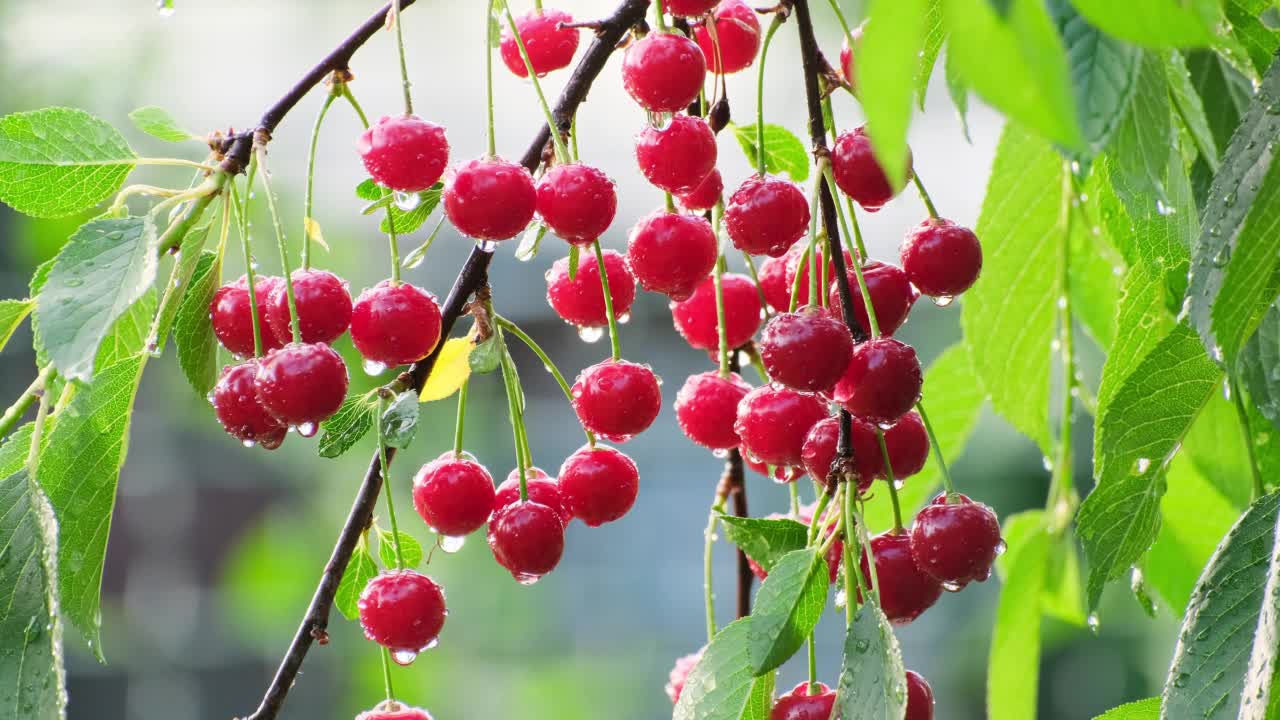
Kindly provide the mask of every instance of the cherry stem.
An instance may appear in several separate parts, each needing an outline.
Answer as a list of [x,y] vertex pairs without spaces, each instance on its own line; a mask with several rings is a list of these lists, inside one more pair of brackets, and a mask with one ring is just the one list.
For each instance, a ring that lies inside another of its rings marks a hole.
[[[860,252],[860,257],[855,258],[852,264],[856,279],[865,307],[872,337],[879,337],[881,333],[876,311],[863,272],[863,267],[868,258],[863,245],[861,232],[856,215],[851,212],[850,220],[854,231],[854,235],[857,239]],[[829,162],[823,162],[822,167],[825,180],[830,188],[836,187]],[[831,242],[829,236],[828,248],[831,253],[836,253],[840,250]],[[839,212],[839,203],[832,201],[837,211],[837,216],[842,216]],[[854,318],[847,318],[850,323],[854,322]]]
[[[726,378],[730,376],[729,357],[730,349],[728,345],[726,309],[723,288],[723,276],[726,266],[726,260],[722,251],[717,258],[712,274],[715,295],[717,318],[718,352],[719,373],[721,377]],[[723,212],[723,202],[717,202],[712,211],[713,221],[713,231],[718,241],[720,237],[720,231]]]
[[549,127],[553,130],[551,137],[557,160],[563,163],[569,162],[571,157],[554,116],[544,94],[526,45],[512,13],[507,0],[499,0],[513,37],[521,54],[529,79],[532,83],[540,106],[544,114]]
[[808,679],[807,694],[811,696],[817,694],[818,690],[818,681],[815,632],[811,631],[807,639],[808,653]]
[[941,218],[918,173],[913,170],[912,175],[912,180],[920,196],[926,207],[931,218],[936,219]]
[[812,545],[817,534],[817,529],[827,506],[830,502],[832,498],[830,490],[824,485],[823,490],[817,501],[812,518],[810,520],[810,525],[807,537],[807,545]]
[[[527,438],[523,414],[524,410],[519,377],[511,357],[504,346],[500,363],[508,404],[509,417],[512,425],[514,445],[520,480],[520,501],[528,501],[527,474],[527,466],[526,459],[529,455],[527,448]],[[501,339],[504,332],[500,323],[497,336]]]
[[[395,220],[390,203],[385,208],[385,214],[386,218],[391,259],[391,280],[393,285],[399,285],[401,280],[400,263],[400,255],[398,247],[398,235],[395,228]],[[351,91],[349,84],[343,83],[342,94],[357,115],[363,127],[368,130],[369,124],[367,116]],[[384,198],[388,195],[393,194],[389,189],[383,188],[381,193]]]
[[[246,172],[246,187],[242,204],[240,205],[238,226],[245,265],[245,271],[251,315],[251,324],[254,342],[254,357],[262,357],[264,348],[259,319],[255,262],[252,252],[248,216],[249,204],[253,191],[253,184],[257,174],[257,157],[255,153],[251,160]],[[234,184],[231,187],[234,201],[236,190]]]
[[50,405],[49,398],[42,385],[35,394],[38,399],[38,405],[36,417],[33,423],[33,428],[25,466],[31,479],[35,479],[37,472],[44,431]]
[[460,458],[463,451],[465,420],[466,416],[469,385],[469,379],[460,384],[455,424],[454,445],[454,452],[455,458]]
[[742,256],[745,261],[746,267],[756,289],[766,321],[772,317],[771,309],[759,278],[759,274],[751,255],[743,252]]
[[669,192],[664,192],[664,200],[665,208],[668,213],[676,213],[677,209],[673,195]]
[[314,185],[318,145],[321,129],[327,113],[336,99],[342,96],[342,88],[345,84],[335,77],[334,84],[325,99],[313,125],[309,146],[304,206],[304,227],[301,263],[304,270],[310,269],[311,263],[312,225],[315,221],[313,215]]
[[301,344],[300,321],[290,269],[285,232],[279,216],[275,195],[270,186],[269,181],[270,171],[265,169],[265,148],[259,146],[255,154],[259,156],[259,164],[263,166],[262,179],[277,242],[282,273],[286,289],[287,302],[290,313],[290,324],[293,342]]
[[713,582],[714,576],[714,545],[719,517],[724,511],[725,498],[718,489],[709,514],[708,522],[704,535],[704,599],[706,618],[706,626],[708,643],[714,638],[717,633],[717,626],[715,608],[715,598]]
[[614,361],[621,360],[621,355],[619,331],[612,298],[604,254],[599,239],[593,241],[593,247],[598,267],[610,336],[611,350],[611,356]]
[[384,480],[384,494],[388,511],[388,517],[391,528],[394,548],[398,570],[404,570],[406,566],[402,552],[392,490],[388,470],[387,446],[385,442],[385,413],[387,409],[386,399],[380,390],[379,394],[377,426],[377,438],[380,470]]
[[842,560],[844,567],[845,612],[847,625],[851,625],[854,621],[858,595],[858,590],[864,587],[860,564],[855,558],[855,548],[860,550],[860,544],[857,539],[857,532],[852,513],[852,506],[856,498],[856,493],[847,493],[845,499],[842,510],[844,519],[845,541],[842,553]]
[[387,700],[394,701],[394,694],[391,677],[391,665],[390,650],[384,647],[381,652],[381,661],[385,691]]
[[404,107],[406,116],[414,114],[411,93],[411,84],[407,67],[405,47],[402,30],[401,13],[401,0],[391,0],[391,21],[394,25],[395,29],[400,72],[402,83]]
[[925,409],[924,405],[922,401],[916,403],[916,408],[923,422],[940,469],[945,490],[949,499],[957,494],[953,480],[940,443]]
[[667,32],[667,27],[665,17],[665,4],[664,0],[655,0],[655,9],[656,13],[655,22],[655,26],[659,32]]
[[493,53],[494,49],[491,44],[490,29],[490,23],[494,21],[495,0],[488,0],[486,14],[484,47],[486,54],[485,64],[486,82],[487,116],[487,149],[489,157],[496,157],[496,130],[493,69]]
[[787,484],[789,492],[789,500],[790,504],[789,508],[791,516],[798,517],[800,504],[799,491],[798,492],[797,482],[791,482]]
[[[571,406],[573,402],[572,388],[564,376],[547,354],[533,339],[513,322],[506,317],[491,313],[491,318],[501,329],[514,335],[524,343],[542,362],[547,371],[551,373]],[[584,429],[590,446],[595,446],[596,438],[592,432]]]
[[781,13],[776,13],[766,33],[761,47],[757,77],[757,115],[756,132],[757,154],[757,167],[760,178],[765,178],[767,171],[766,153],[764,139],[764,109],[765,95],[764,91],[766,62],[768,52],[774,35],[785,20],[785,16]]
[[894,519],[893,532],[902,534],[904,527],[898,490],[883,429],[877,426],[876,433],[886,473],[886,480],[889,490]]

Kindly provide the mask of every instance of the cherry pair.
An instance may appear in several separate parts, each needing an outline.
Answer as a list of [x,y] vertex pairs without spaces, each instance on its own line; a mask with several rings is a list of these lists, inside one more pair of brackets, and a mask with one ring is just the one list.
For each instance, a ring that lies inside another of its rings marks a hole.
[[[807,681],[794,686],[792,691],[779,697],[774,703],[768,720],[827,720],[832,716],[837,694],[823,683],[816,683],[812,689]],[[920,674],[908,670],[905,674],[906,686],[905,690],[906,706],[904,720],[932,720],[934,716],[934,699],[931,687]]]
[[224,369],[210,396],[216,415],[227,432],[249,446],[259,445],[266,449],[275,449],[282,443],[289,428],[296,428],[305,438],[313,435],[321,422],[335,413],[344,401],[348,383],[347,369],[340,355],[323,343],[299,344],[291,343],[268,353],[263,359],[252,359]]

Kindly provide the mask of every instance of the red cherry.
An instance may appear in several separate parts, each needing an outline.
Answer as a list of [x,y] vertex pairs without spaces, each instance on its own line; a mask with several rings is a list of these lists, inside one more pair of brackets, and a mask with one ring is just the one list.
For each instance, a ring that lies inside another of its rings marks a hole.
[[927,461],[930,448],[930,441],[922,420],[918,412],[912,411],[901,417],[893,426],[884,431],[886,445],[895,479],[900,480],[918,474],[923,468]]
[[752,390],[739,404],[734,428],[741,439],[743,448],[756,460],[772,465],[789,466],[802,464],[802,449],[806,435],[812,427],[828,415],[826,404],[818,396],[766,385]]
[[641,287],[652,292],[660,292],[677,302],[687,299],[711,271],[716,261],[718,252],[716,237],[709,222],[698,216],[676,214],[658,210],[638,222],[631,232],[628,244],[628,264]]
[[[783,256],[786,264],[786,290],[789,295],[798,278],[797,302],[798,306],[809,304],[809,274],[814,264],[811,259],[805,256],[806,242],[800,242]],[[836,271],[834,263],[829,261],[826,270],[828,289],[835,286]],[[847,250],[843,254],[846,269],[852,268],[853,258]],[[855,299],[859,296],[859,289],[855,278],[850,285]],[[819,252],[819,286],[821,289],[822,269],[820,262],[826,253]],[[834,310],[838,310],[839,302],[834,305],[828,305]],[[873,266],[879,263],[868,263]],[[837,317],[841,316],[837,311]]]
[[[580,327],[601,327],[607,325],[607,315],[598,262],[595,258],[591,257],[580,264],[574,278],[570,280],[568,257],[557,260],[545,276],[548,284],[547,297],[552,309],[565,321]],[[635,281],[623,255],[613,250],[605,250],[603,254],[615,314],[620,317],[628,314],[635,299],[636,289]]]
[[268,450],[279,448],[287,433],[287,426],[280,424],[259,402],[254,382],[258,371],[258,360],[250,360],[240,364],[225,367],[210,396],[217,418],[228,434],[240,440],[247,446],[258,445]]
[[691,212],[701,212],[711,210],[721,199],[724,189],[723,178],[718,170],[713,170],[694,190],[677,196],[677,201],[682,208]]
[[881,337],[866,341],[855,348],[848,368],[833,392],[833,397],[852,413],[876,424],[889,425],[908,413],[920,398],[923,379],[918,359],[913,348],[892,338]]
[[971,581],[983,582],[989,577],[996,558],[1004,549],[998,518],[992,509],[984,504],[974,502],[965,496],[956,494],[952,505],[944,492],[917,514],[911,532],[913,556],[920,568],[949,589],[958,590]]
[[[802,449],[802,459],[806,469],[812,477],[823,479],[828,477],[837,453],[839,432],[839,417],[829,417],[814,425],[807,434]],[[851,417],[851,446],[859,491],[865,491],[883,471],[883,459],[875,429],[872,425],[856,417]]]
[[[902,625],[910,623],[937,601],[943,590],[941,584],[918,567],[912,557],[910,535],[890,532],[872,538],[870,545],[875,559],[876,575],[879,583],[881,608],[892,623]],[[860,561],[863,576],[869,584],[872,578],[865,550]]]
[[409,193],[427,190],[439,180],[448,163],[449,149],[444,128],[413,115],[383,116],[357,140],[357,149],[369,174],[378,184],[396,191]]
[[793,389],[812,392],[825,392],[831,389],[843,375],[852,357],[854,343],[845,324],[823,309],[806,306],[793,313],[783,313],[775,316],[766,326],[758,344],[761,357],[771,379]]
[[461,163],[450,168],[443,193],[443,205],[450,222],[464,235],[481,241],[497,241],[508,240],[523,232],[531,221],[536,211],[538,196],[532,176],[523,166],[497,158],[481,158]]
[[[775,310],[786,313],[790,306],[791,286],[787,278],[787,262],[791,255],[789,251],[786,255],[779,257],[769,257],[761,264],[758,274],[761,289],[768,304]],[[800,304],[807,304],[807,287],[802,287],[803,299]]]
[[907,697],[906,712],[904,720],[934,720],[934,696],[931,688],[925,679],[916,672],[908,670],[905,674],[907,689]]
[[[331,343],[346,331],[350,323],[352,312],[352,302],[347,283],[330,272],[318,270],[296,270],[291,275],[296,304],[298,308],[302,341],[309,343]],[[266,307],[268,324],[278,343],[282,345],[292,340],[291,318],[286,284],[281,280],[268,298]]]
[[715,40],[704,23],[695,29],[695,38],[705,57],[708,68],[716,74],[732,74],[748,68],[754,61],[761,47],[761,27],[754,10],[741,0],[722,0],[716,8],[713,16],[715,24]]
[[388,700],[381,703],[373,709],[362,713],[356,716],[355,720],[432,720],[431,715],[423,709],[407,706],[392,700]]
[[726,230],[735,247],[750,254],[781,256],[798,240],[807,233],[811,218],[809,205],[802,190],[795,184],[777,177],[756,175],[746,180],[731,196],[724,217]]
[[534,583],[558,565],[564,550],[564,525],[557,511],[540,503],[529,501],[506,505],[495,512],[489,524],[488,543],[496,561],[511,573],[518,582],[525,585]]
[[840,55],[840,66],[844,79],[856,90],[856,77],[855,54],[854,49],[861,50],[861,41],[865,25],[865,21],[851,30],[849,34],[853,38],[853,50],[850,46],[848,37],[844,39]]
[[[210,317],[214,333],[221,344],[234,355],[241,357],[250,357],[254,356],[253,316],[249,298],[247,277],[243,276],[236,281],[221,287],[215,292],[210,305]],[[282,281],[279,277],[258,275],[255,279],[255,294],[257,302],[257,314],[264,353],[282,346],[271,330],[267,313],[268,300],[271,294]]]
[[[560,28],[561,23],[570,24],[574,20],[568,13],[557,10],[535,10],[516,20],[516,26],[523,41],[536,75],[542,77],[551,72],[566,67],[571,63],[579,43],[579,34],[576,28]],[[528,78],[528,72],[521,52],[515,37],[508,28],[501,34],[500,51],[503,62],[513,74],[521,78]]]
[[629,46],[624,56],[622,71],[624,88],[640,106],[651,112],[678,112],[687,108],[699,95],[702,90],[707,68],[707,64],[697,44],[682,35],[662,32],[654,32]]
[[715,450],[727,450],[738,446],[739,438],[733,428],[738,404],[752,388],[735,372],[726,377],[720,376],[718,372],[712,371],[690,376],[677,395],[675,408],[678,424],[688,438],[701,446]]
[[[882,335],[891,335],[899,329],[906,320],[919,294],[911,285],[905,272],[896,266],[871,260],[863,268],[863,275],[876,312],[878,324]],[[866,335],[871,333],[864,299],[854,271],[850,264],[847,275],[858,324]],[[842,306],[837,286],[833,283],[829,296],[829,306],[839,317],[843,318]]]
[[836,693],[823,683],[817,683],[811,695],[808,682],[801,682],[790,692],[780,697],[775,701],[768,720],[827,720],[831,717],[836,697]]
[[361,293],[354,306],[351,324],[351,334],[354,345],[367,361],[389,367],[413,363],[429,355],[439,342],[442,331],[441,311],[434,296],[426,291],[408,283],[394,284],[388,279]]
[[700,186],[714,170],[718,155],[715,137],[708,123],[701,118],[677,114],[665,128],[647,126],[637,135],[635,147],[636,156],[641,172],[650,183],[663,190],[677,195],[691,192]]
[[586,429],[613,442],[625,442],[650,427],[661,411],[661,393],[659,379],[648,366],[625,361],[609,359],[587,368],[580,373],[572,387],[573,405],[580,421]]
[[[865,132],[865,127],[860,127],[839,136],[832,151],[831,159],[834,178],[838,187],[869,212],[875,212],[892,199],[902,188],[893,186],[875,156],[870,139]],[[912,162],[910,152],[908,152],[905,178],[910,179]]]
[[383,573],[371,579],[360,595],[357,603],[361,625],[367,638],[391,650],[398,663],[407,664],[418,654],[435,643],[445,623],[447,612],[443,590],[432,579],[415,571],[408,569]]
[[[527,478],[526,483],[529,500],[550,507],[560,516],[563,525],[567,527],[573,517],[572,513],[565,507],[563,498],[556,480],[537,467],[526,468]],[[519,468],[512,470],[505,481],[498,487],[495,499],[495,508],[501,509],[520,500],[519,482]]]
[[786,467],[782,466],[775,467],[772,475],[769,474],[767,464],[759,462],[751,457],[741,446],[739,450],[745,466],[758,474],[772,479],[778,483],[789,483],[806,475],[803,466]]
[[[675,327],[691,347],[717,353],[719,349],[718,320],[714,280],[709,277],[701,282],[690,297],[673,305],[672,314]],[[727,343],[730,350],[735,350],[750,341],[762,323],[762,310],[759,295],[751,279],[743,275],[726,272],[722,277],[722,287],[724,299]]]
[[716,4],[718,0],[667,0],[665,4],[665,8],[668,13],[678,17],[696,17],[704,15],[709,12]]
[[345,398],[349,380],[346,366],[341,356],[328,345],[315,344],[290,344],[271,352],[260,361],[255,383],[258,398],[263,407],[282,424],[296,426],[303,437],[311,437],[319,424],[337,412]]
[[413,481],[413,504],[418,513],[430,528],[442,536],[461,537],[470,534],[484,525],[495,507],[495,493],[493,479],[486,469],[468,454],[455,455],[454,451],[448,451],[420,468]]
[[604,234],[615,218],[617,207],[617,194],[613,181],[599,169],[579,163],[557,165],[548,170],[537,186],[537,211],[552,232],[571,244],[587,246]]
[[558,482],[566,505],[574,515],[591,528],[620,519],[631,509],[638,495],[639,474],[635,463],[626,455],[610,447],[598,445],[580,449],[566,459],[560,469]]
[[949,220],[930,218],[908,232],[900,250],[900,255],[904,271],[913,284],[924,294],[939,298],[951,298],[970,288],[977,280],[982,268],[982,248],[974,232]]

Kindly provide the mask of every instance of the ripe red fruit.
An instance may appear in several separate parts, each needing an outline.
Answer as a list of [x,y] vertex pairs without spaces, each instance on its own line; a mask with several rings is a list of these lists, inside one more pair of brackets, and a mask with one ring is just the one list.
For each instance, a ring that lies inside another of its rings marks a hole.
[[931,217],[909,231],[900,249],[900,256],[905,273],[913,284],[924,294],[938,298],[951,298],[970,288],[977,280],[982,268],[982,248],[974,232],[949,220]]
[[[919,295],[911,285],[905,272],[896,266],[871,260],[863,268],[863,276],[870,294],[880,330],[883,335],[891,335],[903,325]],[[863,296],[854,271],[850,264],[847,274],[857,322],[865,334],[870,335],[870,325]],[[829,295],[829,306],[839,317],[844,318],[838,289],[833,282]]]
[[[719,348],[718,320],[714,280],[710,276],[701,282],[690,297],[673,305],[672,314],[675,327],[691,347],[717,353]],[[725,308],[726,336],[729,350],[735,350],[748,342],[755,334],[762,323],[762,309],[758,293],[751,279],[741,274],[726,273],[721,277]]]
[[790,692],[781,696],[775,701],[768,720],[827,720],[831,717],[836,697],[836,693],[823,683],[817,683],[811,695],[808,682],[801,682]]
[[361,135],[357,142],[357,149],[369,174],[379,184],[398,192],[421,192],[431,187],[440,179],[448,163],[449,145],[443,128],[413,115],[383,116]]
[[682,35],[662,32],[654,32],[629,46],[624,56],[622,72],[625,89],[640,106],[651,112],[678,112],[687,108],[702,91],[708,65],[697,44]]
[[605,233],[615,218],[617,207],[617,194],[613,181],[599,169],[579,163],[552,166],[537,185],[537,212],[553,233],[573,245],[589,245]]
[[[839,432],[839,417],[829,417],[814,425],[807,434],[802,449],[802,460],[807,471],[814,478],[825,479],[829,474],[837,452]],[[874,427],[860,418],[851,417],[851,443],[858,490],[864,492],[883,471],[883,459]]]
[[852,29],[849,33],[853,40],[852,49],[847,36],[843,42],[840,56],[840,68],[844,78],[856,90],[856,56],[861,47],[861,41],[864,30],[865,22]]
[[[937,601],[941,595],[943,588],[938,581],[921,570],[912,558],[911,539],[907,533],[896,534],[891,531],[872,538],[870,544],[875,559],[876,573],[879,582],[881,608],[892,623],[902,625],[910,623]],[[871,582],[870,568],[865,550],[860,561],[863,575],[867,582]]]
[[362,713],[356,716],[355,720],[432,720],[431,715],[423,709],[407,706],[393,700],[388,700],[381,703],[373,709]]
[[668,0],[665,4],[665,8],[667,12],[675,16],[682,17],[697,17],[708,13],[716,4],[717,0]]
[[484,525],[495,507],[495,493],[492,475],[469,454],[455,455],[454,451],[448,451],[429,463],[423,465],[414,477],[412,494],[414,507],[429,527],[441,536],[460,537],[470,534]]
[[767,464],[756,461],[740,446],[739,451],[746,467],[760,475],[770,478],[779,483],[788,483],[805,476],[805,471],[803,466],[786,467],[782,466],[775,467],[772,475],[769,474]]
[[927,461],[930,448],[930,441],[922,420],[918,412],[912,411],[903,416],[892,426],[884,431],[885,442],[894,476],[898,480],[915,475],[922,470]]
[[[758,274],[761,289],[768,304],[774,309],[781,312],[786,312],[790,306],[791,285],[788,281],[787,270],[787,263],[792,254],[790,251],[781,257],[769,257],[761,264]],[[807,287],[802,287],[802,295],[803,299],[799,304],[807,304]]]
[[[529,501],[548,506],[560,516],[563,525],[567,527],[573,517],[572,513],[565,507],[563,498],[556,480],[537,467],[526,468],[527,478],[526,483]],[[498,488],[496,493],[494,507],[499,510],[519,501],[519,468],[511,470],[506,480]]]
[[[547,297],[552,309],[565,321],[581,327],[601,327],[607,324],[607,315],[598,261],[592,256],[580,264],[574,278],[570,280],[568,257],[557,260],[545,276],[548,284]],[[619,317],[628,314],[635,299],[636,287],[635,281],[623,255],[613,250],[604,250],[604,264],[608,277],[614,312]]]
[[715,39],[704,22],[695,29],[695,38],[705,57],[708,68],[716,74],[732,74],[748,68],[754,61],[761,47],[761,27],[754,10],[741,0],[721,0],[714,12]]
[[949,504],[945,492],[918,513],[911,531],[913,556],[920,568],[949,589],[958,590],[971,581],[983,582],[989,577],[996,558],[1004,549],[998,518],[991,508],[961,495],[955,496],[955,504]]
[[669,674],[669,679],[664,689],[673,704],[677,703],[682,693],[689,675],[701,659],[704,648],[690,654],[678,658]]
[[609,359],[587,368],[580,373],[572,387],[573,405],[580,421],[586,429],[613,442],[625,442],[650,427],[660,412],[662,399],[659,379],[648,366],[621,360]]
[[287,435],[287,427],[278,422],[260,403],[254,383],[258,370],[258,360],[250,360],[240,364],[225,367],[210,396],[217,418],[228,434],[240,440],[247,446],[258,445],[270,451],[279,447]]
[[692,192],[714,171],[718,155],[715,136],[707,122],[700,118],[687,115],[675,115],[665,128],[646,127],[636,136],[635,151],[640,170],[649,182],[660,189],[677,195]]
[[[234,355],[241,357],[250,357],[254,356],[253,316],[250,303],[247,278],[243,276],[236,281],[223,286],[215,292],[210,305],[210,317],[214,333],[221,344]],[[257,314],[264,354],[284,344],[277,340],[270,327],[267,312],[268,300],[271,294],[282,281],[279,277],[258,275],[255,279],[255,295],[257,302]]]
[[357,603],[361,624],[366,637],[391,651],[394,659],[402,665],[411,662],[419,653],[435,644],[446,620],[447,612],[443,590],[432,579],[415,571],[407,569],[383,573],[371,579],[360,595]]
[[881,337],[869,340],[858,345],[854,350],[852,359],[844,375],[833,392],[835,399],[851,412],[873,423],[885,425],[893,423],[910,411],[920,398],[923,379],[919,361],[913,348],[892,338]]
[[735,372],[726,377],[722,377],[715,370],[690,376],[677,395],[675,408],[678,424],[688,438],[699,445],[714,450],[728,450],[739,445],[739,437],[733,428],[738,404],[752,388]]
[[351,322],[351,334],[354,345],[367,361],[389,367],[411,363],[426,357],[438,344],[442,330],[441,312],[434,296],[426,291],[408,283],[394,284],[388,279],[361,293],[354,306]]
[[824,309],[806,306],[793,313],[783,313],[775,316],[766,326],[758,344],[761,357],[771,379],[793,389],[812,392],[825,392],[831,389],[842,376],[852,357],[854,345],[847,326]]
[[560,468],[558,482],[566,505],[573,514],[591,528],[622,518],[631,508],[638,495],[639,474],[635,463],[626,455],[610,447],[598,445],[593,448],[586,445],[567,458]]
[[[865,126],[839,135],[831,154],[833,175],[837,185],[841,190],[869,212],[875,212],[892,199],[902,188],[893,186],[875,156],[870,139],[865,132]],[[905,179],[911,178],[911,156],[908,150]]]
[[652,292],[660,292],[677,302],[687,299],[711,271],[717,259],[717,240],[709,222],[698,216],[676,214],[658,210],[638,222],[631,232],[628,244],[628,264],[641,287]]
[[713,170],[694,190],[678,195],[677,200],[681,208],[691,212],[701,212],[711,210],[721,199],[724,188],[722,176],[718,170]]
[[741,439],[743,449],[758,461],[777,466],[802,465],[802,449],[806,435],[812,427],[828,415],[826,404],[818,396],[771,386],[762,386],[751,391],[739,404],[734,429]]
[[[350,323],[353,306],[347,283],[332,273],[320,270],[296,270],[291,276],[299,318],[299,322],[302,341],[309,343],[331,343],[346,331]],[[291,316],[285,282],[279,281],[267,300],[266,309],[268,324],[277,342],[282,345],[292,340]]]
[[809,204],[803,192],[796,184],[776,177],[755,175],[747,179],[731,196],[724,217],[726,231],[735,246],[744,252],[757,255],[782,256],[798,240],[807,233],[811,218]]
[[925,679],[916,672],[908,670],[905,674],[907,687],[907,700],[904,720],[933,720],[934,714],[934,696],[931,688]]
[[328,345],[315,344],[290,344],[271,352],[259,362],[255,383],[258,398],[263,407],[282,424],[296,427],[301,435],[308,437],[314,434],[319,424],[337,412],[345,398],[349,380],[346,366],[341,356]]
[[531,175],[523,166],[497,158],[481,158],[461,163],[450,168],[443,193],[443,205],[450,222],[464,235],[482,241],[498,241],[507,240],[523,232],[534,217],[537,206],[538,195]]
[[518,583],[526,585],[534,583],[557,566],[564,549],[564,525],[558,512],[554,509],[533,501],[508,504],[495,512],[490,522],[487,537],[490,548],[497,562],[511,573]]
[[[579,34],[576,28],[560,28],[561,23],[570,24],[574,20],[568,13],[557,10],[535,10],[516,20],[516,26],[523,41],[536,76],[542,77],[551,72],[566,67],[571,63],[579,43]],[[508,28],[503,31],[500,44],[500,53],[504,63],[512,73],[521,78],[528,78],[528,71],[515,37]]]

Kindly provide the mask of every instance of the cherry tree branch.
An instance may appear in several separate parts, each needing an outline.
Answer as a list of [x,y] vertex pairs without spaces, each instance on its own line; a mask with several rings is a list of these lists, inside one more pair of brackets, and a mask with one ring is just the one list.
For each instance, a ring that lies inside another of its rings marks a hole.
[[[336,591],[362,533],[369,527],[376,502],[383,485],[378,453],[375,452],[301,624],[258,708],[244,720],[273,720],[277,717],[313,643],[327,643],[327,626]],[[585,101],[592,84],[626,32],[644,18],[650,0],[623,0],[608,17],[599,22],[595,39],[574,70],[552,111],[560,132],[567,130],[579,106]],[[389,8],[382,9],[362,25],[319,64],[310,70],[291,90],[264,113],[257,129],[268,136],[305,94],[331,72],[344,70],[351,57],[384,23]],[[443,336],[448,336],[473,295],[486,284],[488,267],[494,255],[477,247],[470,252],[443,306]],[[426,358],[416,363],[390,386],[397,392],[422,390],[443,346],[443,342]],[[223,170],[231,172],[243,167],[252,148],[253,133],[237,135],[228,148]],[[532,173],[541,163],[551,130],[544,124],[523,156],[522,162]],[[388,464],[394,458],[395,448],[386,448]],[[401,0],[402,9],[414,0]]]

